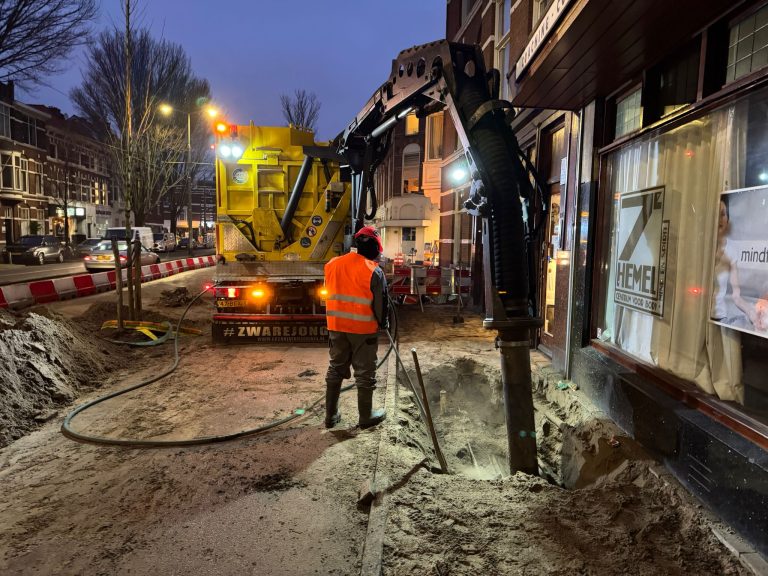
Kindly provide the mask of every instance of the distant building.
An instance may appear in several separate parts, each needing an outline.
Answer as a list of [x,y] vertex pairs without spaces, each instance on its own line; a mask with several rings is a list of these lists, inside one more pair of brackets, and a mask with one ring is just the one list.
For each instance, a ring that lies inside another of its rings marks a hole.
[[0,243],[9,243],[25,234],[54,234],[53,225],[48,216],[48,200],[44,188],[44,165],[46,160],[47,140],[45,125],[48,114],[15,100],[13,83],[0,83]]
[[46,113],[48,117],[45,125],[48,143],[48,153],[44,171],[45,177],[44,189],[48,197],[51,232],[62,237],[67,229],[71,241],[89,237],[100,237],[106,229],[119,220],[115,204],[116,198],[109,173],[110,157],[101,143],[91,137],[89,128],[82,119],[75,116],[67,117],[59,109],[35,104],[34,108]]
[[[440,158],[432,156],[442,148],[429,140],[435,134],[428,127],[435,124],[434,117],[419,118],[413,112],[393,128],[388,153],[375,172],[374,183],[378,205],[374,220],[382,239],[385,257],[392,259],[402,258],[404,262],[419,263],[433,263],[433,247],[438,239],[439,227],[438,211],[439,171],[434,169],[434,162]],[[430,173],[426,171],[429,166],[433,167]],[[438,116],[442,123],[442,112]]]

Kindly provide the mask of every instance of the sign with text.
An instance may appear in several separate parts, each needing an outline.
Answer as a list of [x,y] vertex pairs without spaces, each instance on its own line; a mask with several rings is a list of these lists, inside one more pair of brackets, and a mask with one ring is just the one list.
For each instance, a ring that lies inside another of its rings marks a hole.
[[614,303],[659,317],[664,315],[664,292],[666,273],[666,263],[669,235],[669,222],[664,220],[664,204],[665,190],[663,186],[640,191],[621,194],[619,198],[616,240],[616,255],[614,275]]
[[713,323],[768,338],[768,226],[768,186],[760,186],[721,193],[718,211],[716,242],[713,259],[713,285],[710,318]]
[[530,64],[532,60],[552,32],[555,26],[572,0],[553,0],[547,11],[540,20],[536,28],[518,61],[515,68],[515,79],[519,80],[521,76]]

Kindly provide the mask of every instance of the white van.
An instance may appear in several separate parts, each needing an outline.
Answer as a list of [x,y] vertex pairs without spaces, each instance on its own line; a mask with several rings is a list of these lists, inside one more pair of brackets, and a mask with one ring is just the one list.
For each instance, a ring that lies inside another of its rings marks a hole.
[[[152,250],[154,243],[153,231],[148,227],[132,227],[131,229],[134,240],[138,239],[147,250]],[[126,231],[125,227],[115,227],[113,228],[108,228],[104,234],[104,239],[110,239],[114,238],[120,240],[126,240]]]

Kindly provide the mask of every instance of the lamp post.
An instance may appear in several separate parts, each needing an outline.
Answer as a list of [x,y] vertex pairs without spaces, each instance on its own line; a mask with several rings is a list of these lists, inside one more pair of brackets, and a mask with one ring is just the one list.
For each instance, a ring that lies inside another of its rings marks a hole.
[[[188,254],[191,258],[193,254],[193,247],[192,224],[193,220],[192,213],[192,197],[191,174],[190,169],[192,161],[191,130],[191,117],[194,111],[184,110],[177,110],[186,114],[187,120],[187,144],[184,174],[185,189],[187,205],[188,243]],[[159,108],[160,112],[168,117],[175,110],[170,104],[161,104]],[[203,109],[209,117],[214,118],[218,115],[218,111],[210,106]]]

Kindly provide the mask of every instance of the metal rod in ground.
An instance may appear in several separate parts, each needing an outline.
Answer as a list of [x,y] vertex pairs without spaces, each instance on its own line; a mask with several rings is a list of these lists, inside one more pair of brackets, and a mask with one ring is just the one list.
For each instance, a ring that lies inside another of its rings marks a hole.
[[386,330],[388,336],[397,360],[405,376],[405,378],[414,397],[414,401],[419,409],[422,419],[426,420],[425,410],[413,383],[405,367],[399,354],[398,349],[390,332]]
[[414,285],[414,286],[419,303],[421,312],[423,313],[424,312],[423,301],[422,303],[421,295],[419,289],[419,285],[418,278],[415,273],[416,268],[412,268],[413,273]]
[[426,421],[440,466],[443,473],[448,473],[447,463],[441,450],[432,419],[430,407],[420,368],[416,348],[411,349],[414,362],[418,382],[419,382],[422,394],[424,409],[426,417]]

